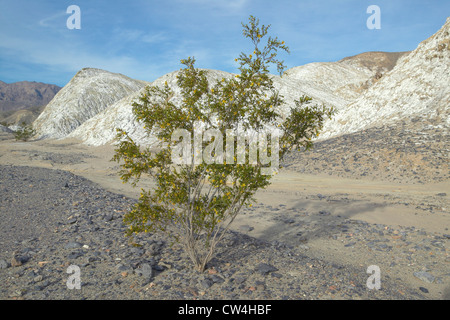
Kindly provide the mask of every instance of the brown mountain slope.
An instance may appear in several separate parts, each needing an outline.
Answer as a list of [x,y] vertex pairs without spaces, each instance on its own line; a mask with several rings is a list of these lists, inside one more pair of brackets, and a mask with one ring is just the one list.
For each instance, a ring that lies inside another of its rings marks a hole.
[[0,80],[0,112],[9,111],[15,111],[32,107],[37,107],[46,105],[61,88],[55,85],[38,82],[34,82],[24,81],[12,83],[6,83]]

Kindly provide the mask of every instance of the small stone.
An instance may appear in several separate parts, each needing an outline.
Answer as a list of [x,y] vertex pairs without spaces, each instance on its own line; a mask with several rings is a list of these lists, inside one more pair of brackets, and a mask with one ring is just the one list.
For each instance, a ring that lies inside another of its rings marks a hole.
[[211,279],[207,278],[200,280],[199,284],[200,284],[202,288],[206,289],[210,288],[213,284],[214,283]]
[[265,263],[261,263],[256,266],[255,271],[261,274],[262,275],[266,275],[270,273],[278,270],[277,268],[271,265]]
[[433,283],[435,279],[435,277],[427,272],[423,271],[418,271],[420,272],[414,272],[413,276],[414,275],[417,278],[425,282],[429,283]]
[[17,267],[22,265],[22,261],[21,261],[20,257],[14,257],[11,259],[11,263],[10,263],[12,267]]
[[39,282],[43,280],[43,276],[41,275],[37,275],[34,279],[33,278],[34,282]]
[[9,265],[8,265],[7,261],[6,261],[2,259],[0,261],[0,269],[4,269],[8,268]]
[[223,283],[225,280],[221,277],[215,274],[214,273],[211,277],[211,280],[215,283]]
[[69,224],[73,224],[77,222],[77,218],[73,217],[74,218],[70,218],[67,222]]
[[73,253],[69,254],[68,259],[76,259],[84,255],[84,253],[82,252],[71,252]]
[[66,244],[64,248],[67,249],[73,249],[82,247],[82,244],[78,242],[70,242]]
[[208,268],[208,273],[211,274],[217,274],[217,270],[213,268],[209,269]]
[[282,274],[274,272],[273,273],[272,271],[271,276],[279,279],[282,278]]
[[140,268],[136,269],[135,273],[147,279],[149,279],[152,277],[153,271],[151,265],[147,263],[145,263],[141,265]]
[[419,290],[425,293],[429,293],[428,289],[427,289],[423,287],[419,287]]
[[121,263],[117,264],[115,267],[118,271],[122,271],[124,272],[128,270],[130,270],[130,268],[126,266]]
[[346,247],[351,247],[355,245],[356,243],[357,242],[353,242],[349,243],[343,246]]
[[156,265],[153,267],[155,271],[159,271],[160,272],[165,270],[165,267],[160,265]]
[[256,281],[255,286],[257,290],[265,290],[265,283],[260,281]]

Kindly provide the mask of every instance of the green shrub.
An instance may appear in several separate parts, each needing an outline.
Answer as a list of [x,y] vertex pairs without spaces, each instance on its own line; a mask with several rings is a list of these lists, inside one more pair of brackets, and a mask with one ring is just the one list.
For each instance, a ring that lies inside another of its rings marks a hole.
[[24,122],[22,122],[21,127],[13,133],[16,140],[27,141],[36,134],[36,131],[33,129],[31,124],[27,124]]
[[[288,47],[276,38],[268,37],[266,43],[262,44],[270,26],[259,26],[259,21],[251,16],[248,25],[243,25],[243,34],[252,41],[254,48],[252,54],[241,53],[237,60],[240,72],[236,77],[211,83],[207,80],[206,71],[194,68],[195,58],[180,60],[184,67],[178,75],[177,84],[181,89],[182,103],[176,106],[171,101],[174,93],[167,83],[162,87],[150,86],[133,105],[133,112],[137,121],[143,125],[149,136],[158,137],[156,152],[138,144],[123,130],[117,129],[117,146],[113,160],[121,163],[120,175],[122,180],[136,186],[143,174],[155,179],[156,187],[151,191],[142,190],[139,201],[130,212],[125,215],[124,222],[129,226],[127,235],[131,236],[143,232],[153,232],[162,231],[183,245],[197,270],[202,271],[214,255],[216,248],[243,206],[251,206],[256,191],[269,185],[272,174],[262,173],[268,169],[268,164],[258,159],[256,163],[237,163],[236,156],[219,163],[204,160],[195,162],[195,144],[189,144],[189,162],[174,165],[172,155],[181,142],[172,140],[174,131],[181,129],[193,133],[197,122],[201,122],[208,129],[214,129],[222,133],[228,130],[236,130],[240,124],[247,130],[260,131],[268,125],[276,125],[282,133],[276,143],[268,142],[267,154],[279,153],[281,160],[287,152],[295,148],[307,149],[312,147],[312,138],[318,135],[326,118],[332,115],[334,109],[323,106],[311,105],[310,98],[303,96],[292,106],[290,116],[284,120],[278,111],[283,102],[283,98],[274,87],[269,71],[269,65],[274,64],[281,75],[285,67],[282,61],[276,60],[277,50],[289,52]],[[206,149],[215,143],[221,144],[217,137],[208,141],[201,140],[202,150],[210,150],[213,158],[218,155],[216,148]],[[236,147],[239,139],[234,137],[230,144]],[[246,155],[250,150],[250,143],[245,143]],[[225,149],[227,142],[223,138],[221,146]]]

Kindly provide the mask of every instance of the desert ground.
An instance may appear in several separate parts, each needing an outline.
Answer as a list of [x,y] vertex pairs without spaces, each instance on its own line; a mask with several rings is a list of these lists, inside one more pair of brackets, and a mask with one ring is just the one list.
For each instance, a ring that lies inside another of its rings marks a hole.
[[[305,256],[355,268],[361,271],[361,278],[368,278],[370,274],[364,273],[371,264],[379,266],[381,273],[381,286],[387,285],[384,281],[386,276],[417,292],[415,299],[450,299],[450,257],[448,253],[450,219],[449,180],[420,183],[405,183],[367,177],[342,177],[322,172],[314,173],[302,173],[289,167],[280,169],[269,188],[257,192],[255,205],[241,213],[233,225],[234,231],[274,244],[281,243]],[[108,191],[137,200],[141,187],[150,188],[153,183],[144,179],[137,188],[122,183],[117,173],[119,168],[118,163],[110,161],[114,153],[114,146],[89,147],[74,140],[47,140],[23,142],[15,141],[11,134],[1,134],[0,139],[0,165],[24,166],[64,170],[86,178]],[[0,177],[0,183],[7,184],[4,177]],[[330,294],[323,297],[332,299],[334,295]]]

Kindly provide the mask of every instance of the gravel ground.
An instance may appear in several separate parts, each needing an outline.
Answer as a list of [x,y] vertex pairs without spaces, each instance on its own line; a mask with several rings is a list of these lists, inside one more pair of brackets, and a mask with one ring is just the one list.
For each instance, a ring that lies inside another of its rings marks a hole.
[[381,180],[409,184],[423,184],[450,180],[449,156],[450,150],[450,128],[441,121],[430,119],[414,118],[397,122],[395,126],[387,125],[374,127],[354,133],[316,142],[313,149],[307,152],[293,152],[287,156],[283,164],[285,168],[304,173],[326,173],[330,175],[349,178]]
[[[108,192],[88,180],[65,171],[28,167],[0,166],[0,299],[53,299],[196,299],[200,300],[223,299],[427,299],[427,283],[449,280],[446,274],[433,275],[427,270],[419,270],[415,276],[423,280],[424,286],[412,288],[396,278],[383,273],[381,290],[370,290],[366,285],[369,275],[365,266],[360,268],[318,258],[308,254],[307,247],[296,246],[278,241],[269,242],[256,239],[247,234],[230,231],[205,273],[194,272],[187,257],[177,244],[170,246],[165,236],[154,234],[136,237],[133,244],[124,235],[123,215],[136,200]],[[413,229],[392,230],[382,225],[372,225],[344,218],[329,235],[349,250],[355,246],[365,246],[381,253],[396,248],[389,242],[380,242],[378,237],[395,236],[397,241],[404,241],[404,251],[417,250],[430,246],[446,256],[445,246],[449,236],[434,239]],[[67,282],[73,274],[67,272],[73,264],[80,268],[81,289],[70,289]],[[297,217],[286,224],[299,224],[303,213],[299,212]],[[421,236],[424,241],[420,243],[411,237]],[[285,219],[281,213],[275,219]]]

